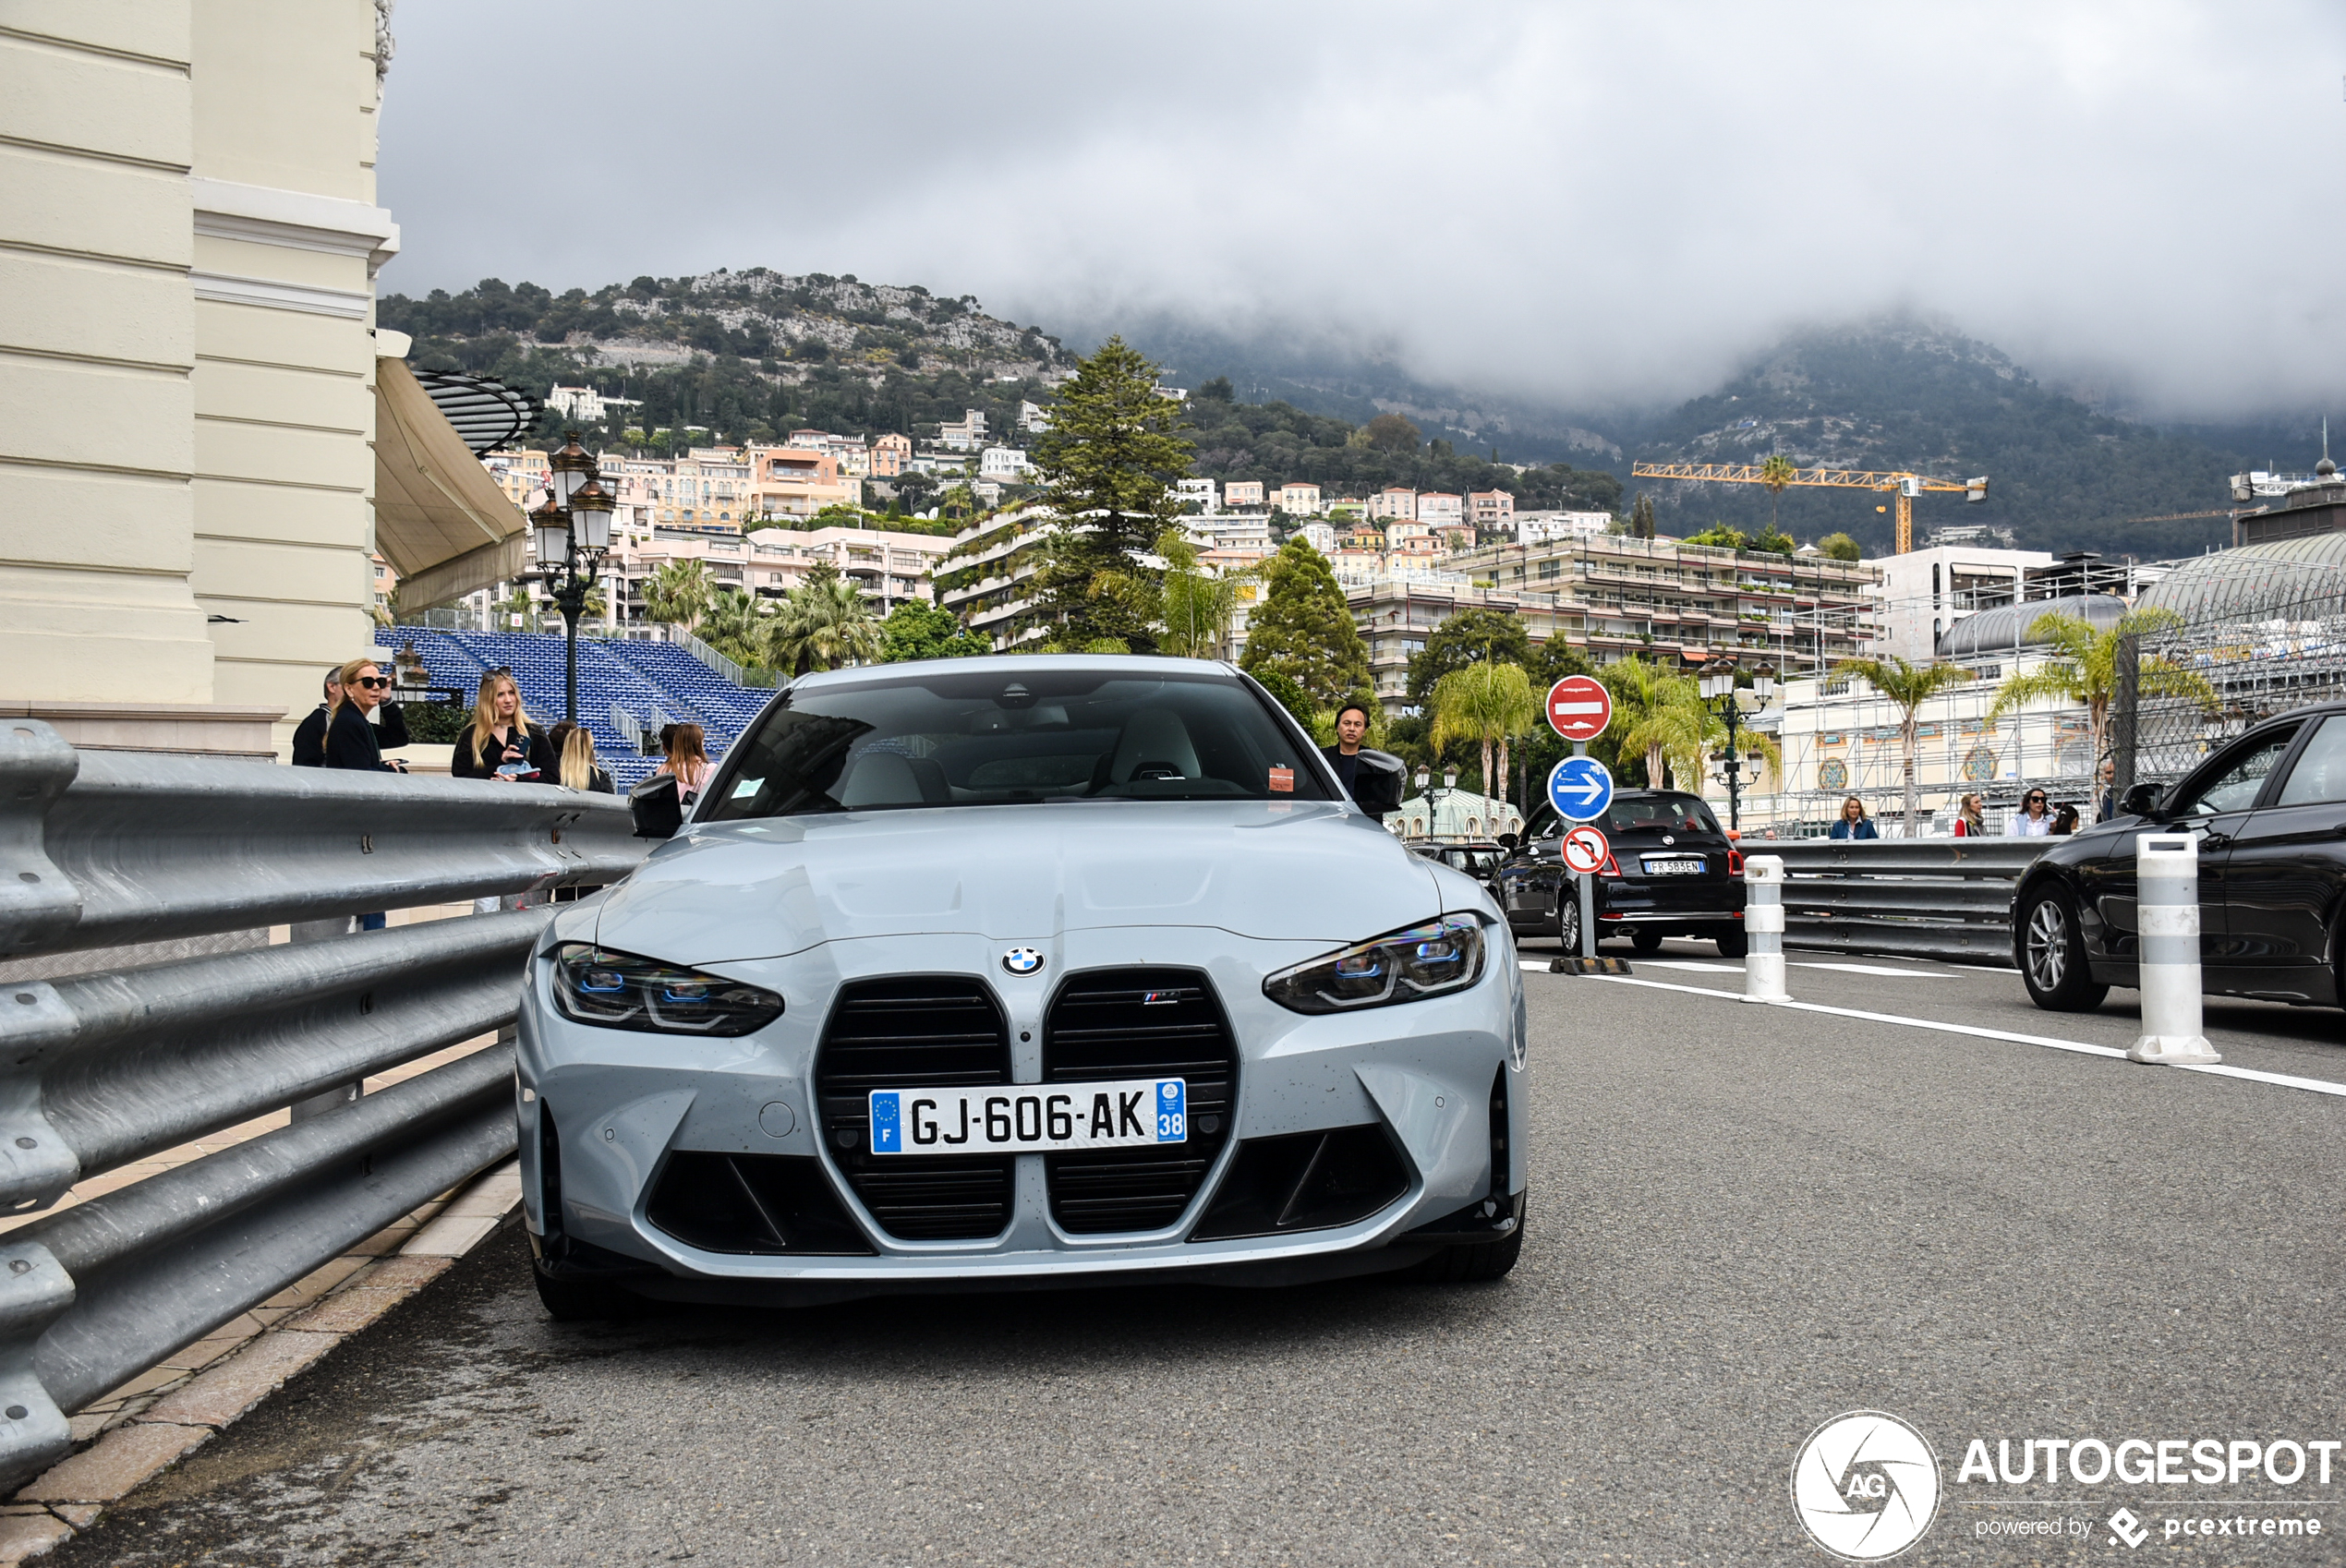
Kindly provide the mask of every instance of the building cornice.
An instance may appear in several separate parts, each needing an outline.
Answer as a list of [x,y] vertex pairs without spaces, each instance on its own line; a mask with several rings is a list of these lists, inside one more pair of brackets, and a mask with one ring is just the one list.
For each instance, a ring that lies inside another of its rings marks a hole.
[[400,247],[400,229],[387,210],[366,202],[190,175],[187,178],[194,205],[194,233],[200,235],[366,259],[370,279]]

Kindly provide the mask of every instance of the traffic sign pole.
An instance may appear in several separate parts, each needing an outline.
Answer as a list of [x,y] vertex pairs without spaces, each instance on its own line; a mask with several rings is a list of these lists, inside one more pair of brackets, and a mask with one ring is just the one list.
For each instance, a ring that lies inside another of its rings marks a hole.
[[[1595,875],[1586,874],[1579,878],[1578,892],[1580,914],[1581,957],[1592,959],[1597,956],[1594,899]],[[1575,742],[1575,756],[1585,757],[1588,752],[1587,741]]]

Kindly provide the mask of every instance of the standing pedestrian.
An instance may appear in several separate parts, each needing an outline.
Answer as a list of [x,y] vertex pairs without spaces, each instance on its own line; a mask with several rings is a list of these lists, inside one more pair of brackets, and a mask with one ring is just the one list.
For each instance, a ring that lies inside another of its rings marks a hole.
[[2114,758],[2105,757],[2098,768],[2095,822],[2098,823],[2112,820],[2117,814],[2116,772]]
[[2021,812],[2013,815],[2006,836],[2029,837],[2051,837],[2053,820],[2048,810],[2048,798],[2042,790],[2030,790],[2025,797]]
[[[292,740],[292,765],[298,766],[325,766],[325,742],[328,725],[341,692],[341,666],[330,668],[324,674],[321,703],[297,726]],[[384,699],[369,717],[376,726],[378,751],[396,750],[411,743],[401,705]]]
[[459,734],[451,757],[452,776],[502,780],[546,781],[555,773],[558,764],[545,730],[528,719],[516,684],[510,673],[500,669],[484,675],[478,686],[473,723]]
[[[371,659],[357,659],[344,665],[338,673],[336,699],[332,706],[323,746],[323,766],[331,769],[405,772],[405,764],[382,759],[373,726],[368,721],[368,713],[381,703],[391,683]],[[388,921],[385,911],[375,911],[358,916],[360,931],[382,930]]]
[[2074,804],[2064,802],[2058,806],[2050,836],[2070,836],[2075,833],[2080,824],[2080,812]]
[[1868,815],[1862,801],[1854,795],[1844,799],[1840,818],[1832,825],[1828,837],[1837,840],[1875,840],[1880,837],[1876,826]]
[[611,775],[598,765],[592,734],[584,727],[567,719],[556,725],[549,734],[549,744],[557,758],[558,778],[565,789],[613,794],[616,790]]
[[713,768],[705,752],[705,733],[700,724],[677,723],[669,733],[667,755],[654,773],[675,778],[679,806],[686,812],[695,804]]
[[1977,793],[1965,794],[1960,802],[1953,826],[1953,836],[1964,838],[1986,836],[1987,830],[1985,823],[1982,798]]
[[1370,714],[1364,705],[1350,701],[1338,709],[1336,725],[1337,743],[1321,750],[1349,797],[1367,814],[1379,819],[1399,809],[1404,769],[1398,759],[1381,752],[1364,749],[1362,744],[1370,726]]

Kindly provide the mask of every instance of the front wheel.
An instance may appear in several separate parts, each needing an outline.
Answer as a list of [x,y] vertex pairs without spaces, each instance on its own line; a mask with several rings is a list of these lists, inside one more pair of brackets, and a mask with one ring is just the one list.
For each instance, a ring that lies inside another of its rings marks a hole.
[[1481,1283],[1499,1279],[1511,1272],[1519,1260],[1523,1238],[1523,1226],[1519,1224],[1503,1239],[1446,1247],[1408,1270],[1402,1277],[1421,1283],[1445,1284]]
[[1556,921],[1556,932],[1564,957],[1579,957],[1582,950],[1580,914],[1577,898],[1560,901]]
[[2101,1005],[2110,986],[2092,981],[2074,904],[2066,892],[2052,887],[2033,892],[2021,911],[2020,958],[2024,982],[2033,1003],[2042,1009],[2067,1012],[2090,1011]]

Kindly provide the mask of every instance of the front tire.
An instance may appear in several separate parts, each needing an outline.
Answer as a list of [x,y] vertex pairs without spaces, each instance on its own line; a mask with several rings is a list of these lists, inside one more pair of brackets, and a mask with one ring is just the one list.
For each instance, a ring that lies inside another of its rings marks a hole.
[[539,1299],[549,1317],[561,1323],[605,1321],[629,1317],[641,1309],[641,1299],[611,1285],[550,1278],[542,1270],[532,1269]]
[[1576,957],[1581,954],[1580,913],[1577,898],[1560,901],[1555,922],[1557,938],[1564,957]]
[[2024,982],[2033,1003],[2041,1009],[2066,1012],[2091,1011],[2101,1004],[2110,987],[2092,981],[2074,901],[2063,889],[2047,887],[2030,894],[2020,913],[2018,953]]
[[1738,959],[1746,958],[1748,953],[1748,933],[1738,927],[1730,932],[1721,934],[1714,940],[1718,953],[1722,958]]
[[1640,926],[1632,928],[1630,939],[1634,951],[1640,955],[1651,955],[1660,950],[1664,938],[1659,930],[1648,927]]
[[1504,1277],[1518,1264],[1522,1248],[1524,1228],[1520,1224],[1509,1236],[1498,1240],[1447,1247],[1409,1269],[1402,1277],[1418,1283],[1439,1284],[1483,1283]]

